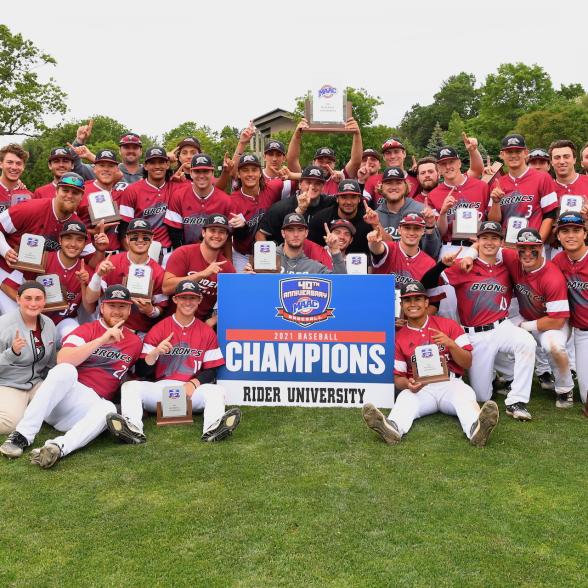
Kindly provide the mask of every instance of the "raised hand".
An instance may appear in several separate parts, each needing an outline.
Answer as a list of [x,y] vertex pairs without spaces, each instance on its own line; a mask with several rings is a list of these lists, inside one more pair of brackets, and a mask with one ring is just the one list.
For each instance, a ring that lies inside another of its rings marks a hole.
[[104,276],[115,269],[114,264],[110,260],[112,255],[111,251],[104,260],[97,266],[96,272],[100,277]]
[[302,118],[299,122],[296,128],[295,132],[299,134],[304,130],[308,129],[309,127],[308,121],[304,118]]
[[[223,267],[222,266],[226,263],[226,259],[225,261],[215,261],[209,264],[207,268],[202,272],[206,278],[207,277],[210,276],[214,274],[217,274],[222,271]],[[193,274],[196,275],[198,274]]]
[[238,228],[244,227],[246,223],[245,217],[244,217],[242,213],[237,214],[235,213],[230,213],[231,218],[229,220],[229,224],[233,229]]
[[366,181],[369,176],[369,173],[365,165],[361,165],[357,172],[357,178],[358,180],[361,184],[365,184]]
[[478,147],[478,141],[476,138],[472,137],[468,137],[468,135],[464,132],[462,132],[462,139],[463,141],[467,151],[471,153],[471,152],[475,151]]
[[412,157],[412,164],[410,170],[411,171],[415,173],[416,173],[418,164],[416,157],[413,154]]
[[228,171],[226,172],[232,173],[234,169],[234,162],[232,158],[229,154],[228,152],[225,152],[223,159],[223,171]]
[[371,231],[367,234],[367,238],[368,246],[370,245],[368,244],[374,244],[381,243],[383,239],[381,233],[379,229],[374,229],[376,230]]
[[[109,239],[106,233],[106,225],[102,219],[98,224],[95,230],[94,239],[94,244],[97,251],[102,252],[107,251],[109,244]],[[108,227],[116,225],[118,223],[108,223]]]
[[80,266],[80,270],[76,271],[75,274],[80,283],[80,284],[87,285],[89,281],[89,272],[86,270],[85,265],[84,259],[81,259]]
[[363,218],[365,222],[373,227],[376,227],[380,225],[380,222],[378,213],[370,207],[366,207],[366,211]]
[[505,194],[505,193],[498,185],[491,191],[490,196],[493,202],[497,203],[501,203],[500,202],[502,198]]
[[328,165],[324,167],[328,172],[331,180],[332,180],[336,183],[337,183],[341,182],[344,178],[343,172],[334,170],[330,165]]
[[87,125],[82,125],[77,129],[76,136],[77,141],[82,145],[86,143],[92,132],[94,122],[93,119],[90,119]]
[[356,120],[352,117],[351,117],[346,120],[345,125],[345,129],[352,132],[356,134],[360,133],[360,128]]
[[102,336],[101,335],[102,344],[106,344],[116,342],[120,342],[124,338],[124,334],[122,330],[122,327],[126,321],[122,320],[116,324],[112,327],[108,328]]
[[453,195],[454,190],[452,188],[444,200],[444,201],[441,208],[440,214],[445,214],[450,209],[454,207],[456,203],[456,199]]
[[26,345],[26,341],[20,334],[20,332],[17,328],[11,345],[13,353],[16,355],[20,355],[21,351]]
[[241,131],[240,136],[240,143],[244,144],[249,143],[255,134],[256,133],[256,129],[252,121],[249,121],[249,125]]
[[310,197],[306,191],[302,191],[297,194],[298,209],[300,210],[300,214],[304,214],[308,208],[310,204]]
[[329,228],[327,223],[324,223],[325,234],[324,238],[327,246],[332,254],[335,254],[340,252],[339,244],[339,240],[337,236],[331,232]]
[[431,339],[435,344],[444,346],[448,350],[453,348],[457,345],[454,340],[444,333],[440,331],[435,329],[429,328],[429,330],[432,334]]
[[435,225],[436,221],[436,217],[434,211],[428,206],[424,206],[426,207],[421,210],[420,215],[424,218],[426,225],[426,226],[431,227]]
[[451,267],[455,262],[459,255],[463,249],[463,246],[459,246],[461,247],[456,251],[452,253],[449,253],[442,257],[442,261],[445,266]]
[[138,309],[141,314],[149,315],[153,313],[154,309],[152,302],[148,299],[136,297],[132,297],[132,301],[136,304]]

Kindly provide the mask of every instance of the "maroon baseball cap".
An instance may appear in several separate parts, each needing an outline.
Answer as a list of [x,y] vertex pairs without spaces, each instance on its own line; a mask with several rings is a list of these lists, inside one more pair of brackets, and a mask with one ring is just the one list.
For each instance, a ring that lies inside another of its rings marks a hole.
[[425,227],[426,223],[423,217],[419,214],[411,213],[404,216],[401,220],[399,224],[401,226],[414,226]]
[[119,146],[128,145],[135,145],[142,146],[142,141],[139,135],[135,133],[128,133],[121,136],[119,142]]
[[348,230],[353,237],[356,232],[356,228],[350,221],[343,219],[336,219],[331,222],[329,227],[331,231],[338,228],[344,228]]
[[382,146],[382,152],[384,152],[389,149],[391,149],[398,148],[406,151],[405,147],[399,139],[395,138],[390,138],[386,140]]

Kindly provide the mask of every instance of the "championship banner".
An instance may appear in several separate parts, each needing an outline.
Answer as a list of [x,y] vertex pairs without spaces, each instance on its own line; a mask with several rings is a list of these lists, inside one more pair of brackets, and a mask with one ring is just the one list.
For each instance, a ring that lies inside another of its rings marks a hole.
[[217,373],[219,383],[227,392],[226,404],[239,405],[330,407],[360,407],[368,401],[381,408],[392,408],[394,401],[393,370],[394,358],[395,296],[393,275],[345,275],[229,274],[219,273],[218,278],[218,337],[226,363]]

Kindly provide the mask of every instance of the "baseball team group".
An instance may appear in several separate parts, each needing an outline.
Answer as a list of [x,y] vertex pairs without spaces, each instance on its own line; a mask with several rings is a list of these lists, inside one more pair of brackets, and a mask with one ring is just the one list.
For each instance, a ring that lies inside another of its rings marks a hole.
[[[588,144],[580,152],[570,140],[557,140],[545,149],[528,147],[520,134],[503,137],[498,163],[483,162],[475,138],[462,135],[470,166],[465,171],[456,146],[444,146],[405,169],[406,150],[401,140],[391,137],[378,149],[364,148],[359,126],[352,117],[345,124],[353,140],[348,162],[337,170],[338,156],[330,146],[318,148],[311,163],[302,168],[299,156],[308,121],[301,119],[288,146],[267,138],[262,158],[247,149],[256,130],[251,124],[241,132],[235,154],[215,163],[195,137],[186,137],[170,152],[156,145],[143,151],[141,136],[130,132],[119,138],[119,151],[103,149],[93,154],[86,145],[92,134],[92,121],[80,127],[71,145],[53,147],[47,158],[52,181],[31,191],[20,181],[30,155],[17,143],[0,148],[0,433],[8,435],[0,450],[7,458],[17,458],[30,448],[31,462],[47,469],[107,430],[121,442],[144,443],[143,414],[155,412],[165,386],[182,387],[194,411],[203,413],[202,441],[213,442],[229,438],[242,419],[239,408],[226,409],[224,389],[216,383],[216,369],[225,363],[217,338],[217,281],[219,273],[256,273],[252,255],[256,241],[274,241],[282,274],[346,274],[352,256],[367,261],[368,273],[394,274],[398,299],[379,302],[397,307],[394,368],[395,405],[387,417],[369,402],[362,407],[363,421],[388,444],[398,444],[417,418],[437,412],[456,416],[471,445],[484,447],[499,420],[500,408],[492,396],[503,394],[505,414],[518,421],[532,421],[529,405],[534,376],[542,389],[553,392],[554,409],[573,410],[575,399],[588,417],[588,265],[586,217],[588,213]],[[431,380],[418,374],[418,354],[425,350],[444,366],[444,377]],[[23,251],[41,242],[44,249],[42,273],[22,263]],[[58,434],[33,450],[34,439],[46,421]],[[116,218],[99,218],[93,204],[104,201],[114,203]],[[148,276],[149,294],[136,294],[129,275]],[[57,309],[51,304],[56,282],[65,302]],[[370,292],[357,292],[362,304]]]

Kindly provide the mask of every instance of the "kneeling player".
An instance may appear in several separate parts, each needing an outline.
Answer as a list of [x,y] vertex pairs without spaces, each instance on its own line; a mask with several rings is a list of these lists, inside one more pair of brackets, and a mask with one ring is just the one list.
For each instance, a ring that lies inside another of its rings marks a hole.
[[[471,444],[480,447],[485,446],[491,433],[498,422],[499,414],[496,402],[486,401],[481,408],[477,404],[474,390],[461,379],[465,369],[472,365],[472,347],[463,329],[454,320],[428,315],[427,308],[429,303],[425,288],[417,281],[403,285],[401,296],[402,309],[408,324],[397,332],[395,346],[395,384],[401,391],[387,420],[373,404],[365,403],[362,413],[366,424],[377,433],[389,444],[397,444],[410,429],[415,419],[438,412],[457,416],[464,432]],[[450,380],[426,384],[419,383],[413,378],[411,362],[416,346],[435,343],[447,361]]]
[[183,385],[187,397],[191,398],[193,411],[204,411],[203,441],[219,441],[229,436],[239,423],[241,416],[240,410],[235,408],[225,412],[224,388],[214,384],[217,367],[224,364],[224,359],[218,345],[216,334],[210,327],[195,317],[202,296],[199,285],[190,280],[184,280],[177,285],[173,299],[177,307],[174,315],[163,320],[151,329],[144,339],[142,359],[137,365],[138,375],[155,375],[155,382],[131,381],[124,384],[121,390],[121,415],[114,413],[107,416],[108,429],[117,437],[127,443],[145,443],[142,420],[143,408],[150,412],[156,412],[157,403],[161,400],[163,387]]
[[111,400],[117,391],[120,381],[139,356],[141,349],[141,339],[123,325],[129,315],[132,302],[129,291],[121,285],[113,285],[106,290],[100,306],[101,319],[80,326],[67,336],[57,357],[58,365],[51,369],[28,406],[21,420],[0,449],[0,453],[11,458],[21,457],[24,448],[30,446],[44,421],[66,434],[45,442],[45,446],[31,451],[31,461],[43,468],[51,468],[57,460],[86,445],[106,429],[105,417],[115,409]]

